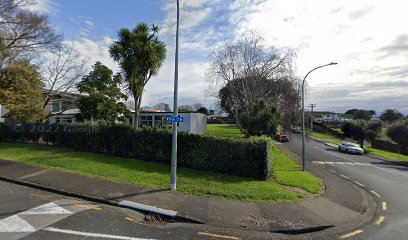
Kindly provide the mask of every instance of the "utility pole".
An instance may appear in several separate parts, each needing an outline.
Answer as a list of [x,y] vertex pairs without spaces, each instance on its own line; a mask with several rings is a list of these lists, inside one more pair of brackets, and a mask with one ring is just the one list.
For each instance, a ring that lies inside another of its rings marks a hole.
[[313,132],[313,121],[314,119],[313,110],[316,105],[317,104],[309,104],[309,107],[311,107],[311,132]]
[[[172,126],[172,145],[171,166],[171,174],[170,187],[172,191],[176,191],[176,181],[177,159],[177,123],[173,121]],[[174,111],[173,116],[177,116],[178,114],[178,102],[177,104],[178,96],[178,56],[179,34],[179,0],[177,0],[177,16],[176,37],[176,46],[175,59],[174,92]]]

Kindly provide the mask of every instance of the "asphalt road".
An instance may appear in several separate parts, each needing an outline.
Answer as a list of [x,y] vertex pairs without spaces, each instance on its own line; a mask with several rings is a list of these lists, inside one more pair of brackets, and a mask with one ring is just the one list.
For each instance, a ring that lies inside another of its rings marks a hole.
[[[368,225],[356,229],[343,237],[349,239],[376,239],[380,240],[387,239],[408,239],[408,167],[398,165],[385,161],[379,160],[362,155],[353,155],[340,152],[335,148],[330,147],[310,139],[306,144],[306,155],[307,163],[322,167],[326,169],[332,173],[341,177],[346,181],[351,181],[356,185],[368,191],[376,200],[378,206],[375,218]],[[283,146],[300,155],[301,151],[301,135],[292,135],[290,142],[283,144]],[[348,197],[353,198],[353,196]]]
[[31,240],[58,239],[64,240],[103,239],[126,239],[130,240],[145,239],[250,239],[253,237],[244,233],[230,232],[189,223],[176,223],[153,217],[147,220],[142,215],[130,210],[104,205],[98,205],[88,202],[22,186],[0,181],[0,240],[14,240],[18,239]]

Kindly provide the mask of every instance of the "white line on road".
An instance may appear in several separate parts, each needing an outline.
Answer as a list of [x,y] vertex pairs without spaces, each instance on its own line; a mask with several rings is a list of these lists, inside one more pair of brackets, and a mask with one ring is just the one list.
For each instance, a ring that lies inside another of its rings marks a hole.
[[373,194],[380,198],[381,198],[381,195],[376,192],[372,190],[370,190]]
[[342,177],[346,179],[348,179],[350,178],[344,175],[339,175]]
[[382,202],[382,208],[385,212],[387,209],[387,203],[386,202]]
[[96,233],[86,232],[76,231],[72,230],[68,230],[50,227],[46,227],[48,228],[42,229],[49,232],[61,233],[73,235],[90,237],[101,238],[113,239],[128,240],[148,240],[145,238],[136,238],[124,236],[113,235]]
[[380,216],[375,222],[375,225],[380,225],[385,219],[385,217],[384,216]]
[[327,169],[331,172],[334,173],[335,173],[337,172],[331,169]]
[[353,182],[361,187],[363,187],[365,186],[357,181],[355,181]]
[[[315,147],[314,148],[316,149],[327,153],[328,154],[341,158],[348,160],[355,163],[359,163],[358,162],[346,157],[336,154],[326,151],[326,150]],[[370,164],[370,166],[371,166],[378,169],[392,173],[393,173],[400,176],[408,178],[408,175],[406,175],[390,170],[377,166],[373,164]]]

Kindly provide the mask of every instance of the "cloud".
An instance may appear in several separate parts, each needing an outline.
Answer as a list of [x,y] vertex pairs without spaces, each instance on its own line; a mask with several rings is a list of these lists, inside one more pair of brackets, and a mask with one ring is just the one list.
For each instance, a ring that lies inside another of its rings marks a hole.
[[35,3],[32,5],[26,7],[28,10],[44,14],[47,14],[56,15],[58,8],[60,5],[54,1],[50,0],[35,0]]
[[408,50],[408,36],[407,34],[404,34],[400,35],[393,40],[392,43],[386,46],[382,47],[378,50],[381,54],[381,58],[389,57],[394,55],[405,54],[405,56],[408,56],[407,54]]
[[363,7],[357,10],[350,12],[349,17],[350,15],[350,18],[354,20],[360,18],[364,17],[365,16],[371,12],[374,8],[373,6],[367,6]]

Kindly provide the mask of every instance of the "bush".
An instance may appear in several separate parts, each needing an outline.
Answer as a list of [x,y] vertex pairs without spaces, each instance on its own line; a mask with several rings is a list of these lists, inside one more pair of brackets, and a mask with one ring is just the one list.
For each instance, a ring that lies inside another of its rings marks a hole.
[[[178,166],[201,170],[219,172],[232,175],[242,176],[265,180],[269,177],[271,168],[271,139],[265,136],[246,139],[237,139],[206,135],[199,135],[184,133],[178,133]],[[111,154],[117,156],[141,159],[141,160],[161,162],[170,164],[171,156],[172,135],[170,131],[165,129],[145,128],[134,130],[129,125],[118,125],[90,127],[91,126],[60,125],[60,127],[55,127],[53,132],[49,132],[41,133],[44,140],[45,136],[51,145],[68,147],[77,150]],[[23,139],[24,135],[18,138],[12,137],[16,132],[9,127],[7,131],[3,133],[3,139],[14,142],[18,139]],[[17,141],[20,142],[27,142],[27,140]]]
[[259,136],[266,135],[273,136],[276,132],[277,127],[279,119],[279,116],[277,112],[276,108],[271,106],[265,102],[259,101],[251,106],[239,116],[240,123],[242,128],[245,132],[246,135],[253,136]]

